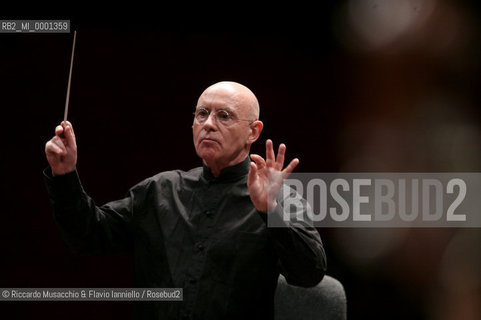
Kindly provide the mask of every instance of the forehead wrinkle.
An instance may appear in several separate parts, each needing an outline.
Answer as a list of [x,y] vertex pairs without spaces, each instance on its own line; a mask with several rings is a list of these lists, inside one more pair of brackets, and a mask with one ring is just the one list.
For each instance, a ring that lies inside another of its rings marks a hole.
[[237,113],[242,109],[239,99],[238,94],[226,96],[207,93],[199,98],[198,105],[199,107],[203,107],[209,109],[220,110],[222,109],[230,112]]

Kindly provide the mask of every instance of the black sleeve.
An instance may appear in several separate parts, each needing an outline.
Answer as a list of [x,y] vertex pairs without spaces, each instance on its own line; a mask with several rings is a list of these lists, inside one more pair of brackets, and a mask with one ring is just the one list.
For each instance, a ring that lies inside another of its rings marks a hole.
[[44,172],[44,178],[47,188],[51,205],[53,209],[54,218],[59,228],[61,235],[67,246],[79,253],[98,254],[123,253],[132,251],[132,240],[131,223],[135,205],[144,195],[142,185],[140,184],[131,189],[124,199],[111,202],[100,207],[96,206],[94,202],[83,189],[77,171],[53,177],[51,171],[48,167]]
[[[260,213],[265,221],[268,225],[269,234],[273,240],[274,247],[279,258],[279,263],[280,271],[284,276],[289,284],[304,287],[311,287],[317,285],[325,275],[327,264],[325,253],[319,232],[314,228],[307,212],[311,208],[306,203],[295,191],[291,191],[291,197],[296,197],[300,202],[304,204],[298,212],[291,212],[285,213],[284,203],[283,199],[278,199],[278,204],[274,211],[268,214]],[[290,218],[286,220],[285,215]]]

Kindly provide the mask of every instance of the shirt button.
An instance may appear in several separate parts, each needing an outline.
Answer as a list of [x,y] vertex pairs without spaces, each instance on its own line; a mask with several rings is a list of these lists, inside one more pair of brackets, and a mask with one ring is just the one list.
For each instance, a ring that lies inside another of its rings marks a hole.
[[203,251],[205,247],[204,246],[202,243],[198,243],[196,246],[199,251]]

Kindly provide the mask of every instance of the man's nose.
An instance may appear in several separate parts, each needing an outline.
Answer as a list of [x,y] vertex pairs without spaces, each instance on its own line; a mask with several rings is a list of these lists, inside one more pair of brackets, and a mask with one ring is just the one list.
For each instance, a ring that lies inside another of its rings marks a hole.
[[214,113],[210,113],[206,120],[205,121],[203,125],[205,130],[213,130],[217,129],[217,121]]

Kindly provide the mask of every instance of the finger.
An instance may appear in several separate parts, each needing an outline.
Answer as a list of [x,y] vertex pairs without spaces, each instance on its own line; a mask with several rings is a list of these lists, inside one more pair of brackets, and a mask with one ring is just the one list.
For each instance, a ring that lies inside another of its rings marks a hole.
[[282,171],[283,177],[285,179],[292,173],[295,168],[299,163],[299,159],[296,158],[292,160],[286,168]]
[[57,136],[56,136],[51,139],[52,144],[53,144],[57,147],[61,149],[62,153],[65,154],[67,153],[67,149],[63,139]]
[[72,126],[71,122],[69,121],[62,121],[60,125],[65,128],[67,126]]
[[67,141],[67,144],[69,147],[76,148],[76,141],[75,134],[73,128],[73,127],[70,122],[67,121],[65,127],[65,132],[64,134]]
[[57,146],[51,142],[49,142],[51,141],[47,142],[45,147],[45,151],[47,155],[57,155],[61,156],[62,154],[62,150]]
[[267,167],[272,167],[274,164],[275,159],[275,155],[273,149],[273,144],[272,140],[268,139],[266,142],[266,163]]
[[63,138],[64,128],[62,125],[60,125],[56,127],[55,130],[55,135],[59,137]]
[[278,170],[282,170],[282,169],[284,165],[285,156],[286,148],[285,144],[281,143],[279,147],[277,156],[275,168]]
[[248,186],[255,182],[257,178],[257,165],[253,162],[251,162],[250,165],[250,170],[248,176],[248,180],[247,182]]
[[252,154],[251,157],[252,160],[255,161],[256,165],[257,165],[257,169],[259,170],[263,169],[266,165],[266,163],[264,159],[260,156],[256,154]]
[[56,136],[54,138],[47,142],[45,150],[47,154],[52,154],[61,156],[66,154],[66,149],[61,140],[62,139]]

